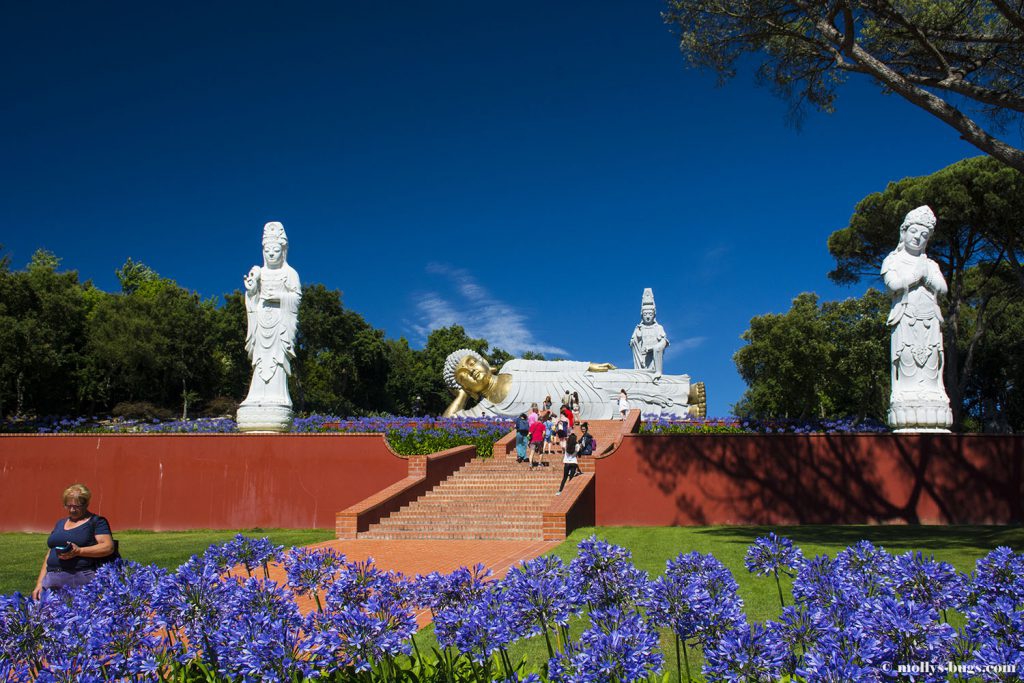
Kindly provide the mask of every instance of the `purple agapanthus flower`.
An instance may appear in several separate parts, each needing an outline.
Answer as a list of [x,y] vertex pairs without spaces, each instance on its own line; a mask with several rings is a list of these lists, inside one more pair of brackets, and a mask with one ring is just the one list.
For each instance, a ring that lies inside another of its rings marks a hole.
[[647,680],[650,675],[660,672],[664,658],[658,647],[658,635],[638,613],[612,606],[591,612],[592,626],[584,632],[570,651],[558,653],[549,662],[549,679],[555,683],[594,683],[608,681],[632,681]]
[[704,675],[708,681],[724,681],[750,683],[767,683],[777,681],[781,676],[788,653],[786,645],[777,631],[756,624],[748,628],[739,628],[725,634],[711,647],[705,649]]
[[746,621],[743,611],[743,602],[738,593],[738,585],[729,570],[716,558],[709,554],[702,554],[694,551],[680,556],[667,562],[665,577],[679,584],[691,584],[709,595],[710,601],[705,608],[695,615],[696,619],[694,635],[700,643],[707,647],[714,643],[726,633],[745,625]]
[[646,572],[638,569],[632,564],[630,551],[592,536],[579,542],[577,555],[571,562],[569,568],[569,584],[572,590],[577,591],[593,610],[614,607],[635,609],[646,601],[650,591],[650,581]]
[[535,635],[559,625],[566,626],[571,617],[582,612],[584,602],[582,596],[570,588],[568,578],[568,568],[558,556],[542,556],[525,562],[509,570],[503,581],[505,598],[512,608],[517,630],[526,635]]
[[221,655],[217,660],[217,671],[231,679],[254,683],[258,681],[281,682],[292,680],[291,672],[304,670],[306,663],[300,645],[302,619],[292,595],[274,582],[251,577],[244,581],[232,578],[225,581],[223,597],[225,604],[219,621],[209,634],[210,641]]
[[933,557],[924,557],[921,552],[909,552],[896,558],[892,573],[895,592],[898,596],[916,603],[928,605],[939,611],[957,607],[963,602],[967,594],[967,582],[965,577],[957,572],[949,563],[936,561]]
[[749,547],[745,557],[745,565],[749,571],[758,575],[766,576],[773,575],[777,576],[780,572],[792,577],[798,571],[804,560],[802,551],[793,545],[791,540],[770,532],[767,536],[757,538],[753,545]]
[[[940,623],[937,611],[930,605],[919,604],[912,601],[889,598],[870,598],[864,602],[853,618],[854,630],[859,633],[859,654],[864,666],[884,675],[900,665],[911,665],[921,662],[950,662],[955,632],[948,624]],[[945,676],[939,671],[921,673],[921,680],[945,681]]]
[[323,607],[319,597],[327,587],[331,585],[344,564],[345,557],[328,548],[315,549],[293,548],[285,556],[283,562],[287,577],[287,583],[290,589],[298,595],[313,594],[319,609]]

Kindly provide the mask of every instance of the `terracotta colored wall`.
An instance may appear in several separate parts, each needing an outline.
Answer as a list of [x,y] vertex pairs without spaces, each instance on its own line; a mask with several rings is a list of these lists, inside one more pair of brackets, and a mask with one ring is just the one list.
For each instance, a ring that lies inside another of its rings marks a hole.
[[4,435],[0,436],[0,531],[48,531],[62,514],[59,497],[64,488],[74,482],[83,482],[94,492],[91,509],[109,518],[114,529],[267,528],[335,528],[335,513],[407,476],[407,460],[394,454],[380,435]]
[[757,435],[661,436],[626,434],[619,448],[607,457],[596,459],[596,525],[678,525],[824,523],[1018,523],[1022,521],[1024,436],[924,434],[914,435]]

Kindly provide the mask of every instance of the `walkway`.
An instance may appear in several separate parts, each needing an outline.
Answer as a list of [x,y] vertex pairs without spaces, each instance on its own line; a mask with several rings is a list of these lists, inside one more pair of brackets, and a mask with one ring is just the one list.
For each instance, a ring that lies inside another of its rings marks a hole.
[[[551,551],[560,542],[476,540],[390,540],[361,539],[357,540],[335,540],[307,546],[311,548],[330,548],[345,555],[348,561],[364,561],[372,556],[377,568],[397,571],[409,577],[428,574],[432,572],[448,573],[462,566],[470,567],[480,562],[492,570],[494,578],[502,578],[511,567]],[[271,579],[281,584],[287,583],[283,568],[273,564],[270,569]],[[316,607],[311,597],[298,598],[299,609],[305,614]],[[421,628],[430,622],[429,613],[416,615]]]

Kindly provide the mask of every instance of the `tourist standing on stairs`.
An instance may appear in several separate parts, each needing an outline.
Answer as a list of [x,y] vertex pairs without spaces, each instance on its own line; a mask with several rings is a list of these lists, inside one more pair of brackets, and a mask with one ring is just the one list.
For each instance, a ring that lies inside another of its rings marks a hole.
[[530,432],[528,419],[525,413],[521,413],[515,422],[516,440],[517,462],[521,463],[527,461],[527,450]]
[[562,448],[563,444],[563,439],[568,436],[569,432],[568,427],[568,420],[563,406],[555,425],[555,432],[553,440],[553,446],[557,448]]
[[561,494],[567,480],[570,480],[579,473],[577,453],[578,448],[577,437],[573,432],[566,440],[563,458],[563,476],[557,495]]
[[529,458],[531,466],[531,470],[539,465],[543,460],[541,455],[541,451],[545,441],[545,435],[546,429],[545,420],[538,420],[530,426],[530,453]]
[[589,426],[588,422],[583,422],[581,425],[582,434],[579,440],[579,444],[578,455],[592,455],[596,449],[596,441],[593,436],[589,434]]
[[627,416],[630,406],[626,390],[624,388],[620,390],[618,401],[618,408],[622,419],[625,420]]

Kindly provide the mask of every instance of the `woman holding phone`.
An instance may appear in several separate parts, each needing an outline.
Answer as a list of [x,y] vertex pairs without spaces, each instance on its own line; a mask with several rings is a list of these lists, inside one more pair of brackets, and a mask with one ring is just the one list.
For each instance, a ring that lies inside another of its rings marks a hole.
[[98,559],[105,558],[114,553],[115,546],[108,521],[104,517],[94,514],[87,509],[92,496],[88,488],[82,484],[74,484],[63,491],[62,500],[68,516],[58,520],[47,541],[48,549],[35,587],[32,593],[33,598],[39,599],[43,589],[54,589],[86,585],[94,578]]

